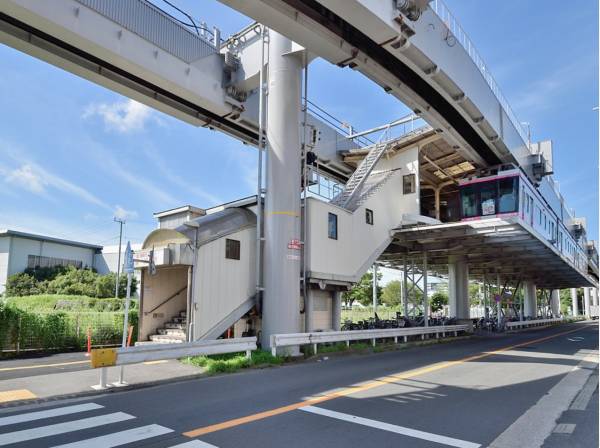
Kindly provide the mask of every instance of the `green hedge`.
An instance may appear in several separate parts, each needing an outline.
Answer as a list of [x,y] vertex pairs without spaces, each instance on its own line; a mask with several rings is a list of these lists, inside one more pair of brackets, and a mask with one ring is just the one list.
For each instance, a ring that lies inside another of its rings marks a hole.
[[[100,312],[109,311],[124,311],[125,303],[125,299],[105,298],[97,298],[85,296],[57,294],[43,294],[18,297],[9,297],[5,299],[7,304],[16,306],[17,308],[28,311],[43,312],[62,311],[66,312],[83,311],[96,311]],[[137,310],[139,303],[138,299],[130,299],[130,309]]]
[[[18,308],[14,303],[0,302],[0,351],[27,350],[32,349],[47,350],[84,349],[87,344],[87,333],[89,328],[91,333],[92,346],[120,344],[122,339],[123,323],[123,312],[73,311],[35,311]],[[136,341],[138,322],[138,312],[134,309],[129,312],[129,324],[134,326],[132,344]]]

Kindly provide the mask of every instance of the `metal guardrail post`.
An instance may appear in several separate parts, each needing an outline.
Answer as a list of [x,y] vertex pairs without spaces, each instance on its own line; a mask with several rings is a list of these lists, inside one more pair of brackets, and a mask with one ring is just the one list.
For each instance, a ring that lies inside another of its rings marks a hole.
[[107,381],[107,369],[106,367],[102,367],[101,369],[100,367],[100,375],[99,384],[91,386],[93,389],[98,390],[104,390],[108,388]]

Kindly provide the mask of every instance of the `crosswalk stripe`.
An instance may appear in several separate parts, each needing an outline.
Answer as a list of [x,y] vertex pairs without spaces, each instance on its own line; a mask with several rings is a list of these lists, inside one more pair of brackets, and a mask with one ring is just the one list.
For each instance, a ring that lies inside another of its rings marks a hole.
[[67,415],[92,410],[103,408],[103,406],[93,403],[88,403],[86,404],[82,404],[46,410],[27,413],[5,417],[0,418],[0,426],[6,426],[6,425],[22,423],[37,420],[58,416]]
[[174,430],[155,424],[149,425],[113,433],[88,439],[65,444],[53,448],[108,448],[121,446],[130,443],[155,437],[172,432]]
[[480,444],[417,430],[356,416],[326,409],[313,406],[300,407],[299,410],[329,417],[369,427],[387,431],[416,438],[459,448],[477,448],[481,446]]
[[117,412],[109,414],[61,423],[39,427],[2,434],[0,434],[0,446],[56,435],[118,422],[136,418],[134,416],[121,412]]
[[198,440],[193,440],[188,442],[187,442],[170,447],[171,448],[219,448],[214,445]]

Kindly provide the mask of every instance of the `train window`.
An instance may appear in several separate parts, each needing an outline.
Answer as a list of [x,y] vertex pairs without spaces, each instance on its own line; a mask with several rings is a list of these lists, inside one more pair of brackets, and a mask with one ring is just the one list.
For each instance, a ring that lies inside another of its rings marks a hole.
[[514,177],[510,178],[500,179],[498,182],[498,213],[508,213],[517,211],[518,199],[518,190],[517,179],[519,178]]
[[469,185],[461,188],[461,199],[462,217],[466,218],[478,216],[478,211],[477,190],[475,185]]
[[481,213],[482,216],[492,215],[496,215],[496,187],[495,183],[485,183],[480,185],[480,191]]

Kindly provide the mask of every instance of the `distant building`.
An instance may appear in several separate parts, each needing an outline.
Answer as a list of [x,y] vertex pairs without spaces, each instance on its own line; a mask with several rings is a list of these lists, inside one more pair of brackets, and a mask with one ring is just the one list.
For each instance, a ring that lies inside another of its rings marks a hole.
[[[98,245],[6,229],[0,229],[0,294],[4,293],[6,282],[9,276],[22,272],[28,268],[38,267],[71,266],[78,268],[92,268],[102,275],[117,271],[118,259],[118,245],[104,247]],[[121,249],[121,263],[123,263],[126,242],[124,242]],[[141,248],[141,244],[131,244],[134,252]],[[139,279],[139,270],[134,275]]]
[[101,254],[102,246],[40,235],[5,229],[0,231],[0,294],[4,292],[7,279],[10,275],[22,272],[29,267],[74,266],[78,268],[96,268],[97,255]]

